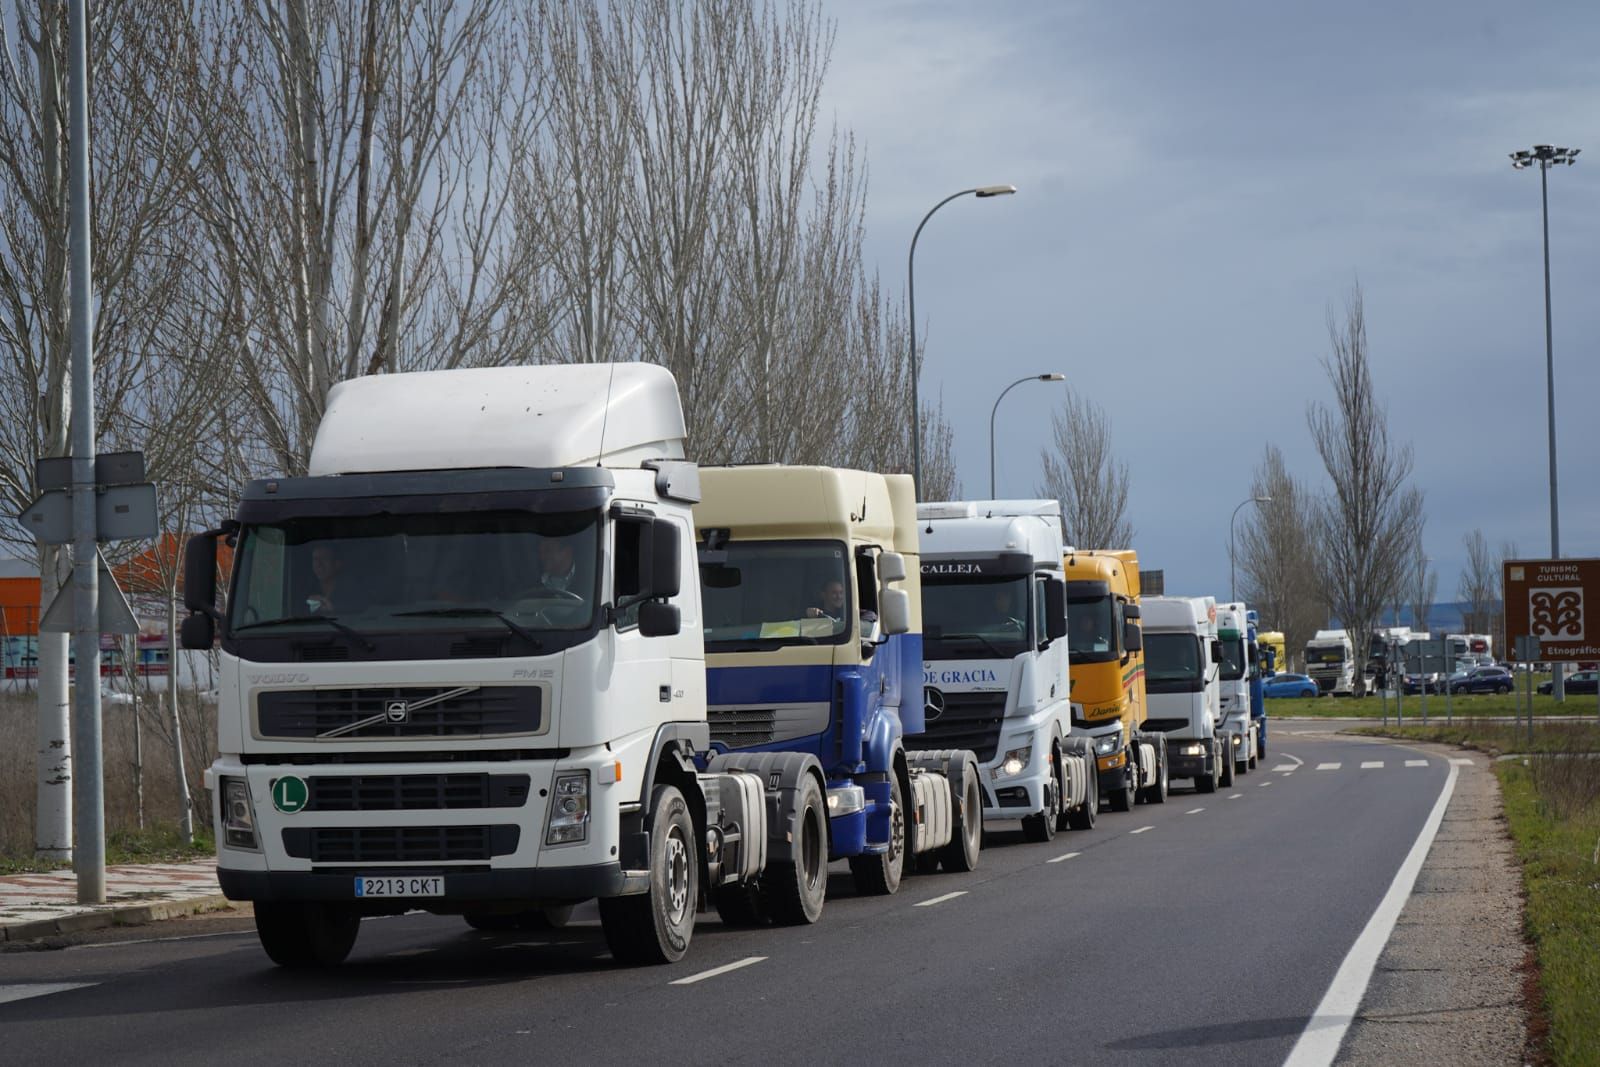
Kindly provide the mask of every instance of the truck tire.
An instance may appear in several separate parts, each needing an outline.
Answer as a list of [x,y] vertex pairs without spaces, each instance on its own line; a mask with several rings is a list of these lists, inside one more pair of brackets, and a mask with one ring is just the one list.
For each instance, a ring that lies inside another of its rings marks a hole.
[[904,870],[906,842],[905,805],[902,786],[898,774],[891,772],[889,779],[891,791],[890,834],[888,851],[882,854],[850,857],[849,863],[857,892],[864,895],[891,895],[898,890]]
[[1211,773],[1194,777],[1194,782],[1197,792],[1207,794],[1216,792],[1219,782],[1219,772],[1215,765]]
[[1225,787],[1232,787],[1235,783],[1235,769],[1230,750],[1229,752],[1219,752],[1218,762],[1220,766],[1219,785]]
[[354,908],[334,903],[278,901],[257,901],[253,909],[259,939],[269,958],[279,966],[289,968],[333,967],[343,962],[351,951],[359,933],[360,917]]
[[1165,804],[1169,791],[1169,772],[1163,751],[1158,753],[1158,759],[1157,782],[1141,791],[1141,800],[1147,804]]
[[1087,785],[1087,796],[1085,802],[1077,808],[1063,814],[1069,828],[1076,831],[1092,830],[1095,826],[1099,805],[1098,782],[1098,772],[1091,761]]
[[1130,812],[1136,803],[1137,793],[1135,764],[1130,751],[1130,757],[1123,770],[1124,774],[1122,787],[1113,791],[1108,799],[1112,810],[1116,812]]
[[964,873],[976,870],[982,845],[983,827],[983,798],[975,765],[969,765],[963,777],[963,799],[953,818],[951,841],[939,851],[939,858],[945,871],[952,873]]
[[1052,748],[1051,797],[1046,807],[1022,819],[1022,827],[1026,841],[1037,843],[1047,843],[1053,840],[1056,834],[1058,817],[1061,813],[1063,800],[1062,777],[1059,752]]
[[772,864],[762,876],[761,882],[773,920],[780,925],[806,925],[816,922],[823,910],[827,886],[828,849],[825,802],[822,789],[814,777],[808,774],[802,780],[791,826],[794,862]]
[[644,893],[598,900],[603,933],[615,961],[625,965],[648,965],[675,962],[684,957],[692,937],[698,893],[699,854],[693,822],[685,798],[675,786],[658,784],[653,790],[650,826],[649,889]]

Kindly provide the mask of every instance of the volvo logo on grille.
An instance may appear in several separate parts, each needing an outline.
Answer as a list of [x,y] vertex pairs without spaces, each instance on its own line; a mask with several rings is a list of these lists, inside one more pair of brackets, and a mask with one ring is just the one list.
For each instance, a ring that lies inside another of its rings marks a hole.
[[404,700],[393,700],[387,702],[385,708],[385,718],[390,723],[405,723],[409,721],[410,711],[410,704]]
[[925,705],[925,720],[930,722],[938,719],[945,712],[946,703],[944,694],[938,689],[931,687],[925,687],[924,693]]

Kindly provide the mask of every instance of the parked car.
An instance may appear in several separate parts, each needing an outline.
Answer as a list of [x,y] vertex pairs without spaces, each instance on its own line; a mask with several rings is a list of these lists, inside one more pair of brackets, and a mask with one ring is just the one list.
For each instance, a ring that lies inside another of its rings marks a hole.
[[1498,666],[1480,666],[1451,675],[1448,681],[1448,689],[1450,693],[1480,693],[1485,692],[1508,693],[1513,689],[1514,679],[1509,672]]
[[[1595,695],[1600,684],[1600,671],[1592,670],[1581,670],[1566,677],[1564,685],[1565,692],[1570,695]],[[1551,695],[1554,683],[1548,680],[1538,684],[1537,691],[1543,695]]]
[[1303,674],[1293,673],[1279,673],[1263,681],[1263,695],[1269,698],[1292,697],[1315,697],[1319,695],[1319,689],[1315,681]]
[[1443,692],[1439,682],[1439,678],[1437,672],[1421,673],[1408,673],[1403,676],[1402,687],[1405,695],[1412,695],[1424,692],[1431,693]]

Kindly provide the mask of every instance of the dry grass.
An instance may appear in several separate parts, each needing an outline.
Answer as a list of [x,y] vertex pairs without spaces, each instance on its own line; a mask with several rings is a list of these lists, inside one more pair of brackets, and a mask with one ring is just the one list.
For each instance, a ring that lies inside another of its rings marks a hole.
[[[37,703],[33,692],[0,692],[0,860],[33,856],[36,797]],[[107,838],[128,837],[140,829],[135,770],[134,707],[103,703],[103,748]],[[174,826],[180,818],[169,718],[160,694],[141,693],[138,716],[143,740],[144,827]],[[216,706],[200,703],[192,692],[182,692],[180,701],[186,765],[197,832],[208,829],[209,801],[200,778],[216,755]]]

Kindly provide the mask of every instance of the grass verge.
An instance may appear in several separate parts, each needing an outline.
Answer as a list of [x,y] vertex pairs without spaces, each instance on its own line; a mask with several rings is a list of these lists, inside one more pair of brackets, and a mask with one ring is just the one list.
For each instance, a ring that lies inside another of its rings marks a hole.
[[[212,857],[215,853],[214,840],[208,832],[198,830],[193,843],[184,842],[176,825],[154,825],[141,830],[114,830],[108,833],[106,843],[106,865],[192,862]],[[0,856],[0,874],[38,873],[72,868],[69,862],[40,859],[27,856]]]
[[[1266,702],[1268,715],[1313,718],[1344,718],[1383,719],[1386,704],[1390,719],[1396,715],[1395,700],[1370,696],[1362,698],[1275,698]],[[1445,695],[1428,695],[1426,705],[1429,722],[1442,721],[1447,718],[1516,717],[1522,698],[1520,691],[1516,694],[1461,694],[1450,697],[1448,705]],[[1573,696],[1559,704],[1553,697],[1533,694],[1533,706],[1535,717],[1568,717],[1600,720],[1600,703],[1595,696]],[[1404,722],[1421,721],[1423,700],[1417,694],[1403,697],[1400,708]]]
[[1398,727],[1377,725],[1353,727],[1344,732],[1359,735],[1453,744],[1498,756],[1507,753],[1563,753],[1600,751],[1600,724],[1584,722],[1536,723],[1532,741],[1528,739],[1526,726],[1519,728],[1513,723],[1459,721],[1453,724],[1433,723],[1427,726],[1415,724]]

